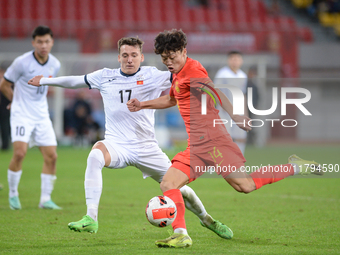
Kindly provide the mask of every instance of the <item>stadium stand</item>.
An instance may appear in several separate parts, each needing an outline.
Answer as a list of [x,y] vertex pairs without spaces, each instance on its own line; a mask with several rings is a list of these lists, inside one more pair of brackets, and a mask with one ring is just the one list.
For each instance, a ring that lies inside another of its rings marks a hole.
[[[31,32],[31,28],[38,24],[45,24],[51,26],[59,38],[74,38],[82,40],[90,40],[89,45],[91,45],[91,37],[98,36],[98,31],[104,29],[114,30],[117,37],[124,35],[125,31],[158,31],[162,29],[181,28],[187,32],[231,32],[274,31],[288,30],[297,32],[300,39],[308,42],[313,40],[312,32],[306,27],[298,27],[293,18],[280,15],[276,16],[270,15],[263,1],[257,0],[209,0],[207,5],[190,5],[186,0],[9,0],[0,0],[0,37],[5,38],[11,37],[22,38],[29,36]],[[295,1],[298,7],[305,6],[311,1]],[[95,49],[90,49],[89,52],[95,52]]]
[[291,0],[292,4],[297,8],[306,10],[306,11],[311,18],[316,18],[321,25],[326,28],[332,28],[335,34],[340,38],[340,1],[338,0],[331,1],[323,0]]

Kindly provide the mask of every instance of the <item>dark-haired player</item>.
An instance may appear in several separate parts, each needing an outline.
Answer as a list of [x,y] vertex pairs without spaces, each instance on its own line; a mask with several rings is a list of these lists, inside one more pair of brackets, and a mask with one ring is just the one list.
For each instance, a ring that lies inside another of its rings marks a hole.
[[[184,185],[194,180],[203,174],[202,168],[215,167],[216,171],[238,192],[249,193],[267,184],[271,184],[291,175],[302,173],[306,174],[311,173],[310,165],[317,167],[317,163],[303,160],[294,155],[290,157],[287,164],[275,166],[266,169],[262,168],[249,175],[243,170],[245,160],[238,146],[233,142],[224,125],[213,125],[213,119],[220,119],[213,101],[220,101],[224,110],[226,110],[231,117],[242,129],[247,130],[251,129],[248,123],[249,118],[245,116],[234,115],[232,105],[225,95],[216,89],[208,76],[207,72],[199,62],[188,57],[186,48],[187,42],[186,35],[180,30],[172,30],[159,33],[155,40],[155,53],[161,55],[162,61],[173,75],[173,79],[170,94],[153,100],[140,102],[136,99],[131,99],[128,103],[129,111],[138,111],[142,109],[162,109],[177,105],[186,126],[186,130],[189,136],[187,149],[183,152],[178,153],[172,160],[172,165],[163,178],[160,187],[164,195],[170,197],[177,205],[177,215],[173,224],[174,234],[163,240],[155,241],[159,247],[188,247],[192,245],[192,241],[187,232],[184,216],[185,209],[182,197],[179,189]],[[215,95],[214,99],[207,95],[207,115],[201,115],[201,97],[207,92]],[[209,229],[213,222],[209,224],[201,224]]]
[[[56,138],[48,112],[47,94],[48,88],[44,87],[40,88],[36,88],[28,85],[27,83],[30,78],[36,75],[43,75],[47,77],[55,77],[60,68],[60,63],[50,52],[53,46],[53,34],[50,28],[45,26],[39,26],[34,29],[32,36],[32,45],[34,49],[16,58],[5,73],[0,85],[0,90],[7,98],[11,103],[11,113],[10,119],[13,148],[13,155],[8,168],[9,198],[9,204],[11,209],[16,210],[21,209],[21,204],[19,198],[18,187],[22,172],[22,164],[28,148],[29,143],[31,140],[30,146],[34,145],[38,146],[44,158],[44,162],[41,177],[41,194],[39,207],[46,209],[62,209],[51,200],[51,196],[56,178],[56,164],[57,156],[56,149],[57,143]],[[14,84],[14,92],[11,86]]]

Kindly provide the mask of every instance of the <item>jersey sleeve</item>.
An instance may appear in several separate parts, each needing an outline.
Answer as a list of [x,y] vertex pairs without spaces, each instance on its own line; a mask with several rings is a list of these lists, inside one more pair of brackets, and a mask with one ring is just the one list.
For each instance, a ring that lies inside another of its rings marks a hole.
[[87,74],[84,78],[86,83],[89,87],[91,89],[96,89],[100,90],[101,87],[102,75],[104,69],[101,69],[94,72]]
[[190,87],[193,88],[201,88],[205,86],[205,84],[211,84],[212,82],[212,81],[209,77],[207,72],[203,66],[198,66],[200,67],[195,69],[190,73],[192,74],[189,76],[194,78],[190,78]]
[[153,82],[156,87],[160,88],[161,91],[164,91],[170,88],[171,86],[171,73],[168,71],[161,71],[155,68],[154,72],[153,73]]
[[169,91],[169,95],[170,97],[174,97],[174,95],[173,86],[172,86]]
[[8,81],[12,83],[15,83],[18,79],[19,81],[20,76],[23,74],[23,70],[22,61],[21,62],[19,57],[17,58],[16,58],[10,66],[9,66],[4,75],[4,78]]

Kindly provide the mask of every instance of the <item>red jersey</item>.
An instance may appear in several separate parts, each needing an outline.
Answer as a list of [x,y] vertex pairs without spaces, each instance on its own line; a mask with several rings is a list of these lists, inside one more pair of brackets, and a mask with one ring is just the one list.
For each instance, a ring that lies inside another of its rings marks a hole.
[[179,73],[173,75],[173,80],[169,95],[176,98],[179,111],[184,121],[189,138],[188,141],[188,145],[193,144],[202,143],[221,136],[229,135],[224,125],[222,124],[217,124],[214,128],[214,119],[220,119],[218,112],[219,112],[215,107],[213,99],[208,94],[206,95],[207,101],[207,114],[203,115],[201,112],[201,100],[203,92],[200,88],[206,87],[200,83],[211,82],[207,72],[203,66],[197,61],[190,58],[187,58],[185,65]]

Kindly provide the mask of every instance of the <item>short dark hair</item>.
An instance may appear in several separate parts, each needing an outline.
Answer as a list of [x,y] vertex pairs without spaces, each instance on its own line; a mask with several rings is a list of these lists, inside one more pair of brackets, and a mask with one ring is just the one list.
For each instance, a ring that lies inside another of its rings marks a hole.
[[35,39],[36,36],[42,36],[48,34],[50,34],[53,39],[53,33],[51,29],[47,26],[45,26],[41,25],[41,26],[36,27],[33,32],[32,34],[32,38]]
[[231,50],[233,51],[229,51],[227,55],[228,57],[234,55],[238,55],[242,56],[243,55],[242,52],[235,50]]
[[118,50],[120,54],[120,50],[123,45],[136,46],[138,46],[141,52],[142,52],[142,47],[144,43],[141,39],[138,38],[138,36],[136,37],[127,37],[121,38],[118,42]]
[[181,30],[173,29],[170,31],[165,31],[158,34],[155,39],[154,46],[154,52],[157,54],[168,53],[171,51],[175,52],[180,50],[181,52],[187,45],[187,39],[186,34]]

